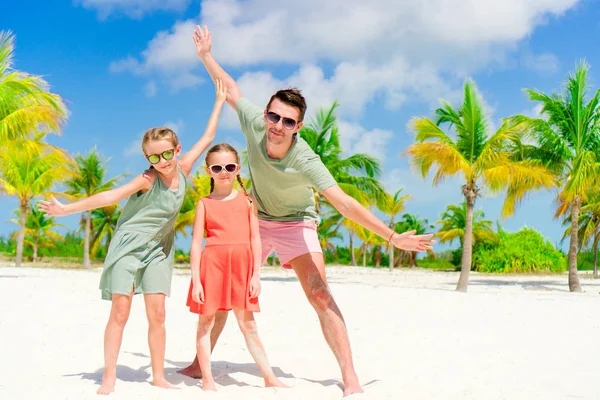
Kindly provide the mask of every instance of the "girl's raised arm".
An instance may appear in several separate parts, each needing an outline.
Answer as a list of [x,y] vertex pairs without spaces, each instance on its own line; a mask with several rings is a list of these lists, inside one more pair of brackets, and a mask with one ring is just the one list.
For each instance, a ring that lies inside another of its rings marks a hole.
[[201,155],[213,141],[216,135],[216,131],[220,114],[227,95],[227,89],[221,80],[217,79],[215,83],[216,87],[216,98],[214,107],[203,136],[199,140],[188,152],[183,155],[179,162],[179,164],[186,178],[191,172],[194,164]]

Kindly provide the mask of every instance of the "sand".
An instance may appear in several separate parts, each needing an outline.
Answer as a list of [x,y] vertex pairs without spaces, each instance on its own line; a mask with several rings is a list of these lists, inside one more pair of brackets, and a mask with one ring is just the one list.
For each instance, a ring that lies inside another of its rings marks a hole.
[[[327,271],[332,291],[344,315],[351,340],[357,372],[366,391],[364,395],[349,397],[364,399],[600,399],[600,280],[582,279],[584,293],[568,293],[567,276],[497,276],[473,274],[468,294],[454,292],[457,273],[417,270],[379,270],[330,266]],[[275,371],[292,389],[265,389],[232,315],[213,354],[213,366],[219,393],[203,393],[198,381],[180,376],[175,371],[187,365],[194,355],[196,316],[187,311],[185,304],[190,276],[186,270],[177,270],[173,279],[172,295],[167,302],[167,345],[165,366],[168,380],[182,389],[173,392],[152,387],[143,297],[136,296],[123,341],[119,363],[115,399],[342,399],[341,376],[334,358],[322,336],[316,315],[306,300],[293,272],[276,269],[263,270],[262,312],[257,314],[258,328]],[[101,270],[76,270],[0,267],[0,399],[99,399],[95,392],[102,375],[103,357],[103,333],[111,303],[101,300],[97,287]]]

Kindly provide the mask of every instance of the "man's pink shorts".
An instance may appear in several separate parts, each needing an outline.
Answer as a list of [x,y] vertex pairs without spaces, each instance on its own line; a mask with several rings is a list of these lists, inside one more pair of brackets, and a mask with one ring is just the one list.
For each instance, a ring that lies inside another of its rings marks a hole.
[[302,255],[309,253],[323,253],[318,238],[316,221],[312,220],[304,221],[285,222],[273,221],[259,220],[259,224],[262,247],[262,264],[264,264],[268,256],[275,251],[283,268],[291,268],[290,261]]

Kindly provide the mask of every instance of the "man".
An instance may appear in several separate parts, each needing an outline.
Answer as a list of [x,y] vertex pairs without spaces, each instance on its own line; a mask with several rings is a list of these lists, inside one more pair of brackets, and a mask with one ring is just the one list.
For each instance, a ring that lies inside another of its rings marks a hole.
[[[345,396],[363,392],[354,368],[349,340],[343,317],[332,296],[326,280],[324,259],[316,231],[319,219],[315,206],[314,196],[311,188],[315,188],[345,217],[354,221],[389,241],[395,247],[410,251],[425,251],[431,248],[433,234],[416,236],[414,231],[401,234],[396,233],[341,189],[320,159],[297,133],[302,127],[306,106],[303,96],[295,89],[281,90],[274,94],[264,110],[254,105],[243,97],[236,83],[220,66],[211,55],[211,34],[206,27],[197,27],[194,37],[197,52],[213,81],[218,78],[224,81],[228,88],[227,102],[237,112],[247,144],[249,170],[252,181],[252,192],[258,208],[263,261],[275,250],[283,266],[292,268],[297,276],[308,300],[317,313],[323,333],[341,368]],[[212,347],[223,328],[227,316],[227,312],[219,312],[211,338]],[[185,375],[199,377],[200,372],[196,361],[183,371]]]

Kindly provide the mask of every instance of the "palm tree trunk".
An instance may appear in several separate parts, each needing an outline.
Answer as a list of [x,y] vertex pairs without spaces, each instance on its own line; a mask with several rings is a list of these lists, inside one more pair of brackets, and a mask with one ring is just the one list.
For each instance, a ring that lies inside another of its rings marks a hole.
[[581,201],[579,197],[576,197],[573,201],[571,209],[571,234],[568,258],[569,282],[569,287],[571,292],[581,292],[582,290],[577,272],[577,257],[578,235],[578,221]]
[[379,268],[381,265],[381,246],[376,246],[375,252],[375,262],[376,268]]
[[85,268],[91,268],[90,257],[90,245],[91,223],[91,210],[86,213],[85,229],[84,238],[84,243],[83,266]]
[[349,231],[349,241],[351,257],[351,264],[352,266],[356,266],[357,265],[356,258],[354,250],[354,233],[351,231]]
[[367,247],[365,243],[363,251],[363,267],[366,267],[367,251]]
[[37,261],[38,256],[38,237],[36,236],[34,237],[33,246],[33,260],[34,262]]
[[15,263],[16,267],[20,267],[22,263],[23,256],[24,242],[26,221],[28,209],[28,205],[27,202],[21,201],[20,208],[20,229],[17,238],[16,258]]
[[[394,257],[395,247],[389,243],[388,242],[389,250],[389,270],[392,271],[394,267]],[[394,227],[393,222],[394,216],[395,215],[392,215],[390,220],[390,224],[389,226],[393,231]]]
[[276,258],[274,253],[272,256],[272,266],[275,267],[276,265]]
[[600,236],[599,238],[598,232],[597,230],[594,234],[593,250],[594,254],[594,267],[593,274],[594,278],[597,278],[598,276],[597,261],[598,263],[598,247]]
[[476,194],[473,190],[467,187],[464,191],[466,199],[466,213],[465,230],[461,266],[461,271],[458,283],[455,291],[463,292],[467,292],[467,291],[472,260],[472,248],[473,240],[472,230],[473,212]]

